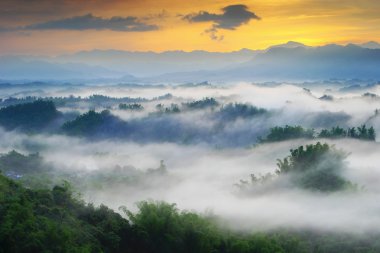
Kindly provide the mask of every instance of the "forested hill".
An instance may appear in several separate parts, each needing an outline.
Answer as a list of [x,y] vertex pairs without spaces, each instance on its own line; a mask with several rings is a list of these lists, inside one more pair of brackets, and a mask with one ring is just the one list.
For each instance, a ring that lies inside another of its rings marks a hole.
[[75,253],[106,252],[175,253],[207,253],[211,252],[220,253],[276,252],[280,253],[315,252],[379,252],[380,248],[377,242],[378,235],[374,234],[365,236],[358,234],[320,233],[309,231],[296,231],[282,230],[263,233],[239,233],[228,230],[217,225],[215,217],[204,217],[197,214],[178,210],[174,205],[161,202],[140,202],[138,213],[133,213],[121,207],[128,219],[124,218],[119,214],[103,205],[98,207],[83,202],[74,197],[69,185],[65,184],[57,186],[50,190],[40,190],[28,189],[0,174],[0,253],[17,252],[27,253],[52,252],[66,252]]
[[57,110],[53,102],[49,101],[38,100],[31,103],[19,104],[1,108],[0,111],[0,123],[5,129],[9,130],[20,129],[26,131],[36,131],[48,126],[51,122],[58,118],[60,114]]

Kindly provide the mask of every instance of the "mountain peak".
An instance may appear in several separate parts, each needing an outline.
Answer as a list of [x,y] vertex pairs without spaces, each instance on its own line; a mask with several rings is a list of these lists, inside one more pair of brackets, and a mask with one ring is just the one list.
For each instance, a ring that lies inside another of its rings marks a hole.
[[301,43],[293,41],[289,41],[283,44],[275,45],[268,48],[268,49],[277,48],[292,48],[303,47],[307,47],[307,46]]
[[306,46],[304,44],[299,42],[293,41],[289,41],[283,45],[292,46]]
[[364,48],[373,49],[380,49],[380,44],[378,42],[372,41],[371,41],[358,45]]

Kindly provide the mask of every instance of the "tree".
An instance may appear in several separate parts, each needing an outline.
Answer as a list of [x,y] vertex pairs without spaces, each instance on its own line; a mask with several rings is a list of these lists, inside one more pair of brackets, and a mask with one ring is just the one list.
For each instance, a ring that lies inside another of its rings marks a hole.
[[258,108],[250,104],[234,103],[230,103],[225,105],[224,105],[217,114],[218,117],[221,117],[222,120],[226,120],[231,121],[241,118],[245,119],[254,117],[260,115],[262,115],[268,111],[264,110],[266,109]]
[[326,129],[322,129],[317,137],[322,138],[347,138],[345,137],[351,138],[374,141],[376,139],[376,135],[375,131],[373,127],[367,128],[366,125],[361,125],[363,126],[349,128],[346,130],[338,126],[334,127],[333,126],[330,130]]
[[19,129],[30,132],[36,131],[46,127],[54,120],[60,115],[52,101],[37,100],[31,103],[26,103],[8,106],[0,109],[0,123],[4,128],[8,130]]
[[344,159],[348,156],[342,151],[334,149],[334,146],[330,146],[326,143],[322,144],[318,141],[316,144],[306,145],[306,147],[302,146],[290,151],[290,155],[283,159],[279,159],[277,164],[278,168],[277,173],[279,175],[289,175],[295,185],[306,189],[327,192],[342,190],[353,186],[352,183],[344,179],[341,174],[345,167]]
[[144,107],[140,104],[135,103],[131,104],[120,103],[118,107],[119,107],[120,110],[129,110],[134,111],[132,110],[139,111],[140,111],[144,109]]
[[357,129],[359,134],[358,137],[360,139],[368,139],[368,131],[366,127],[366,125],[361,125],[363,126],[357,127]]
[[291,126],[287,125],[284,127],[279,127],[277,126],[270,129],[270,133],[266,136],[267,137],[261,141],[266,142],[272,142],[281,141],[298,138],[305,138],[310,139],[314,138],[314,129],[305,129],[300,126]]
[[79,116],[73,120],[64,123],[62,127],[63,132],[70,135],[89,136],[95,134],[99,129],[99,128],[107,123],[111,123],[114,118],[111,114],[109,110],[104,110],[100,113],[93,111],[95,110],[91,110]]
[[202,109],[209,108],[209,107],[213,108],[219,105],[219,103],[213,98],[211,98],[207,97],[203,99],[187,103],[183,103],[183,106],[188,108],[189,109]]
[[368,130],[368,139],[371,140],[375,141],[376,139],[376,134],[374,128],[371,126]]

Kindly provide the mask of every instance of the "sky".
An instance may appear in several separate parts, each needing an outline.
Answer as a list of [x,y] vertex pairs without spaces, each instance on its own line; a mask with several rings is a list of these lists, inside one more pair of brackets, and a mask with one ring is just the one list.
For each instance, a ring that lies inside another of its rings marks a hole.
[[312,46],[330,44],[363,43],[369,41],[380,41],[380,1],[376,0],[243,0],[236,1],[202,0],[88,0],[0,0],[0,54],[56,55],[96,49],[112,49],[134,51],[155,51],[182,50],[186,51],[201,50],[225,52],[239,50],[243,48],[262,49],[289,41],[296,41]]

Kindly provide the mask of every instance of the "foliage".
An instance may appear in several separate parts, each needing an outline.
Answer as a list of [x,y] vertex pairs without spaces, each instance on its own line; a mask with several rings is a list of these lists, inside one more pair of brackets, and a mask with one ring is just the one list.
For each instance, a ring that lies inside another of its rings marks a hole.
[[287,125],[284,127],[279,127],[277,126],[270,129],[270,133],[267,135],[265,139],[261,140],[263,142],[271,142],[282,141],[291,139],[302,138],[310,139],[314,137],[314,130],[312,129],[305,129],[300,126],[291,126]]
[[47,186],[51,186],[56,175],[53,174],[53,171],[49,170],[49,169],[43,161],[42,157],[38,153],[26,155],[21,154],[14,150],[13,150],[5,154],[0,154],[0,170],[8,177],[21,182],[24,186],[38,188],[44,188]]
[[0,157],[0,170],[4,172],[5,171],[9,173],[12,172],[16,174],[33,173],[39,173],[43,172],[42,165],[42,159],[40,155],[38,153],[26,155],[21,154],[14,150],[13,150],[5,154],[1,154]]
[[215,107],[219,105],[219,103],[213,98],[205,97],[207,98],[205,98],[201,100],[194,101],[186,103],[183,103],[183,106],[188,108],[189,109],[200,109],[211,108]]
[[[154,187],[162,181],[159,180],[167,177],[167,170],[163,160],[157,168],[150,168],[145,171],[137,169],[131,166],[124,166],[122,167],[118,165],[110,168],[87,171],[83,171],[80,173],[71,173],[70,171],[58,169],[51,164],[46,162],[39,153],[25,155],[13,150],[4,154],[0,154],[0,171],[6,176],[18,182],[27,187],[37,189],[49,188],[62,182],[68,182],[75,186],[75,191],[98,190],[111,186],[122,185],[126,187]],[[153,184],[151,179],[155,179]]]
[[[0,103],[1,106],[6,106],[22,104],[27,103],[31,103],[40,100],[47,101],[51,101],[57,106],[76,106],[80,103],[84,102],[89,104],[93,107],[98,106],[107,107],[116,103],[136,103],[149,101],[144,98],[139,98],[123,97],[119,98],[100,95],[95,94],[88,97],[75,96],[71,95],[66,97],[43,97],[27,96],[22,98],[18,98],[10,97],[3,100]],[[159,97],[152,100],[160,100],[165,98]]]
[[138,203],[139,212],[135,214],[127,211],[129,219],[133,225],[134,232],[138,235],[138,239],[143,247],[142,252],[214,252],[220,246],[221,236],[215,225],[214,225],[207,219],[195,214],[187,212],[179,212],[175,205],[161,202],[144,202]]
[[124,249],[130,228],[129,223],[118,214],[104,206],[97,208],[91,205],[86,205],[79,201],[73,198],[70,189],[67,185],[56,186],[51,190],[34,190],[26,189],[0,174],[0,252],[113,252],[130,252]]
[[[344,178],[342,175],[346,167],[345,160],[347,154],[340,150],[334,149],[336,148],[325,143],[316,142],[318,143],[299,147],[296,149],[290,149],[290,155],[282,159],[277,159],[277,168],[276,173],[269,173],[257,176],[252,173],[250,180],[241,180],[235,185],[243,192],[252,192],[251,190],[258,192],[269,190],[281,189],[289,186],[289,181],[291,186],[317,192],[326,192],[324,193],[346,190],[357,190],[357,186]],[[270,186],[269,188],[265,186]]]
[[300,187],[306,189],[324,192],[331,192],[345,189],[354,185],[342,177],[342,171],[345,167],[344,160],[347,155],[343,152],[335,149],[333,146],[331,148],[327,143],[323,144],[319,143],[299,147],[299,148],[290,150],[290,155],[282,160],[278,159],[278,167],[277,174],[281,175],[286,174],[290,174],[292,177],[295,184]]
[[52,101],[46,101],[38,100],[31,103],[27,103],[15,105],[8,106],[0,109],[0,123],[4,128],[8,130],[12,130],[18,128],[22,130],[29,131],[33,131],[40,130],[45,127],[60,115]]
[[373,127],[367,128],[366,124],[358,127],[349,128],[346,130],[338,126],[334,127],[329,130],[328,129],[324,129],[319,133],[318,137],[321,138],[342,138],[346,137],[358,139],[375,141],[376,137],[376,133]]
[[377,242],[378,234],[367,235],[363,237],[355,234],[331,233],[323,233],[305,230],[299,231],[285,230],[257,233],[248,232],[240,233],[221,227],[214,216],[202,216],[192,212],[184,211],[179,211],[175,205],[162,202],[151,202],[143,201],[138,204],[138,211],[132,212],[123,207],[120,209],[128,216],[128,220],[103,205],[96,207],[74,198],[70,186],[66,184],[59,185],[50,190],[39,190],[27,189],[0,174],[0,252],[30,253],[39,252],[106,252],[175,253],[209,252],[222,253],[247,253],[276,252],[280,253],[323,252],[329,253],[338,252],[379,252],[380,246]]
[[255,107],[255,106],[249,104],[235,103],[230,103],[222,107],[217,115],[223,119],[224,120],[235,120],[239,118],[250,118],[259,115],[261,115],[267,112],[265,109]]
[[174,114],[179,113],[182,111],[178,108],[180,107],[176,104],[172,103],[169,107],[164,107],[166,106],[162,104],[158,104],[157,103],[156,108],[160,114],[163,113],[170,114]]
[[[346,130],[338,126],[334,127],[330,129],[322,129],[318,134],[317,132],[316,137],[321,138],[337,139],[340,138],[351,138],[365,140],[375,141],[376,137],[376,133],[374,127],[367,128],[366,124],[361,126],[349,128]],[[314,129],[306,129],[300,126],[291,126],[287,125],[284,127],[280,127],[278,126],[271,128],[269,133],[264,139],[260,139],[261,142],[272,142],[281,141],[299,138],[313,139],[315,135]]]
[[91,135],[96,133],[97,130],[109,120],[111,120],[112,116],[108,110],[105,110],[99,113],[98,113],[93,110],[91,110],[86,113],[79,116],[75,119],[71,121],[69,121],[63,124],[62,129],[64,132],[70,135],[87,136]]
[[131,104],[120,103],[118,107],[119,107],[120,110],[125,110],[140,111],[144,109],[144,107],[140,104],[135,103]]
[[250,237],[233,236],[225,233],[209,218],[188,212],[180,212],[174,205],[160,202],[142,202],[138,205],[139,211],[135,213],[123,209],[128,215],[129,221],[104,206],[96,207],[84,203],[73,198],[70,188],[67,184],[56,186],[51,190],[36,190],[26,189],[11,180],[0,175],[0,252],[140,252],[144,253],[159,252],[246,252],[242,249],[256,249],[256,253],[263,249],[275,248],[284,253],[280,244],[268,236]]

